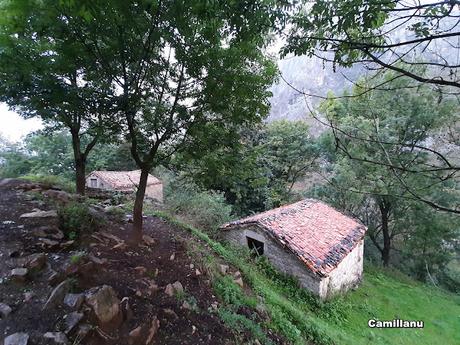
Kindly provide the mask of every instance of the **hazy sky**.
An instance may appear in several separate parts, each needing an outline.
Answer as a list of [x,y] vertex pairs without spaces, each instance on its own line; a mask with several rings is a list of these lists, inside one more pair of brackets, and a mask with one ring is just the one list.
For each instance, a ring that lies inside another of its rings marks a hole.
[[11,141],[15,142],[21,139],[25,135],[33,131],[41,128],[41,121],[35,118],[31,119],[25,120],[18,115],[14,112],[8,110],[8,107],[4,104],[0,102],[0,135]]

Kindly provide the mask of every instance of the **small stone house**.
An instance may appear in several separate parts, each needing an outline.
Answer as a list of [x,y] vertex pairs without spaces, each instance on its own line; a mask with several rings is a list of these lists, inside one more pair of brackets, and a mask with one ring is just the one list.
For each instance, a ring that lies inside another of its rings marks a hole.
[[347,290],[358,285],[362,278],[363,266],[363,249],[366,227],[357,221],[349,217],[320,201],[312,199],[307,199],[293,204],[287,205],[236,221],[225,224],[221,228],[221,236],[232,243],[248,247],[259,255],[264,255],[278,269],[297,278],[302,286],[322,298],[328,297],[338,292]]
[[[135,191],[139,182],[141,172],[139,169],[134,171],[94,171],[87,175],[86,180],[86,186],[90,188],[128,192]],[[146,196],[157,200],[161,202],[163,201],[163,185],[161,181],[154,176],[149,174],[146,189]]]

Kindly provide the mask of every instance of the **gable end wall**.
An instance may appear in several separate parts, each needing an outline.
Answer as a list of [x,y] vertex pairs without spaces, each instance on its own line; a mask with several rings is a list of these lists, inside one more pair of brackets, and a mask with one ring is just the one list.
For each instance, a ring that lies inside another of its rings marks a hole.
[[313,292],[315,295],[322,295],[321,286],[322,286],[320,278],[313,275],[297,257],[293,253],[273,239],[262,230],[255,226],[246,226],[235,229],[222,230],[222,234],[223,238],[231,243],[248,248],[247,241],[248,236],[264,243],[264,256],[266,256],[275,268],[281,271],[297,278],[302,286]]

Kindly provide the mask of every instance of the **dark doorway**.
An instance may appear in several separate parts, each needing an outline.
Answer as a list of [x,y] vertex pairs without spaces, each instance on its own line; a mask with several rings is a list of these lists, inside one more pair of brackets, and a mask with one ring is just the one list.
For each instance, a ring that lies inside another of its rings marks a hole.
[[263,255],[264,253],[264,243],[255,239],[251,238],[252,237],[247,237],[247,241],[249,249],[253,252],[259,256]]

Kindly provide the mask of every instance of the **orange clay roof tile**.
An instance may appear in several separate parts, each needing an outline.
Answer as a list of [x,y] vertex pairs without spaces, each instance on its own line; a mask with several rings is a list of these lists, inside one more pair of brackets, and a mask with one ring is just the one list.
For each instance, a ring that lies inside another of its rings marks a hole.
[[[111,185],[112,188],[119,190],[131,189],[138,185],[139,183],[141,171],[139,169],[134,171],[95,171],[91,172],[88,176],[94,175],[98,177],[102,180]],[[157,184],[161,184],[160,180],[154,176],[149,174],[147,182],[147,186]]]
[[367,228],[356,220],[341,213],[330,206],[320,201],[312,199],[306,199],[296,203],[287,205],[223,225],[221,229],[236,229],[240,226],[254,225],[269,233],[276,240],[291,251],[314,273],[322,277],[328,275],[363,238]]

